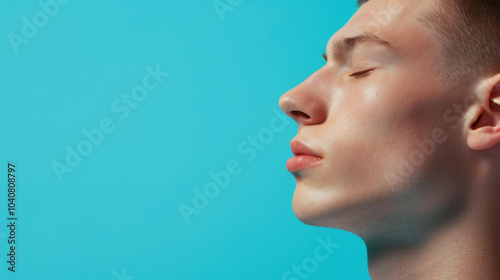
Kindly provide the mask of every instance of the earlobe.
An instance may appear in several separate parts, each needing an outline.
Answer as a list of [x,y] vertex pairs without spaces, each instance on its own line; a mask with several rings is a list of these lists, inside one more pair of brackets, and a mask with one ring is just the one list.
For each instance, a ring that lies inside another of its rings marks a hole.
[[470,132],[467,138],[467,143],[470,148],[474,150],[484,150],[492,147],[500,142],[500,129],[491,127],[480,127]]
[[478,110],[467,131],[467,143],[470,148],[474,150],[483,150],[488,149],[500,143],[500,74],[485,81],[479,89],[478,87],[478,94],[482,97],[476,107]]

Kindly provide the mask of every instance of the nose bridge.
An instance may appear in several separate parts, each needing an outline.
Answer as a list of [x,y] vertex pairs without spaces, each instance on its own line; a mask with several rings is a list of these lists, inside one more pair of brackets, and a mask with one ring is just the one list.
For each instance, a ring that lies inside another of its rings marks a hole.
[[326,120],[328,113],[328,104],[329,100],[327,92],[328,91],[327,78],[325,75],[327,71],[322,71],[325,69],[320,69],[314,73],[297,86],[286,93],[280,98],[280,106],[282,110],[299,124],[310,125],[322,123]]

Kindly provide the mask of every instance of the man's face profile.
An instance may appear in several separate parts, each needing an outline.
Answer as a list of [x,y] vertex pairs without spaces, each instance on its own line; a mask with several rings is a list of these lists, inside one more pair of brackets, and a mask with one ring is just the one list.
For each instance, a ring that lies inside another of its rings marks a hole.
[[[430,172],[450,164],[449,158],[457,148],[453,138],[437,152],[421,160],[413,174],[395,174],[401,177],[407,176],[405,186],[391,185],[385,173],[397,170],[403,159],[409,159],[416,148],[414,140],[422,140],[437,127],[450,127],[440,116],[453,101],[459,102],[461,97],[452,95],[439,83],[437,63],[439,56],[437,44],[426,29],[416,21],[417,16],[429,5],[419,1],[406,1],[381,0],[369,2],[360,8],[350,21],[331,38],[327,46],[328,63],[295,88],[282,96],[280,103],[283,110],[298,122],[299,127],[297,139],[322,156],[323,165],[296,173],[297,185],[292,207],[300,220],[315,225],[329,225],[349,230],[362,235],[367,221],[375,222],[381,212],[387,212],[385,216],[397,216],[394,210],[403,210],[393,197],[418,185],[421,173]],[[414,203],[439,204],[447,203],[454,191],[444,186],[416,194],[423,199]],[[373,16],[379,14],[385,17],[379,23]],[[461,166],[448,166],[459,174]],[[462,178],[449,174],[459,182]],[[426,211],[434,210],[431,204]],[[364,222],[356,221],[359,216]],[[429,196],[435,201],[428,200]]]
[[[475,181],[480,164],[470,155],[479,150],[491,150],[500,140],[499,118],[500,107],[490,101],[500,96],[499,76],[491,75],[466,86],[446,82],[443,76],[444,64],[442,45],[431,29],[422,22],[423,15],[436,8],[436,1],[371,0],[360,7],[347,24],[332,36],[327,45],[325,65],[296,87],[283,95],[280,100],[281,109],[298,123],[298,134],[291,143],[297,157],[289,162],[288,169],[294,175],[297,184],[293,200],[293,211],[302,222],[312,225],[337,228],[353,232],[372,244],[381,244],[385,242],[416,243],[425,240],[436,225],[451,218],[467,206],[470,185]],[[307,153],[316,157],[299,157]],[[498,157],[498,144],[494,154]],[[484,113],[485,118],[478,118]]]

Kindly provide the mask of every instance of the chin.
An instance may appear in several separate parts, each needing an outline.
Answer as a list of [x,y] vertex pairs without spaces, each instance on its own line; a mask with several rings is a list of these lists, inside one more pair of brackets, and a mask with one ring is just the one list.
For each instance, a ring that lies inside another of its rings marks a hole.
[[308,207],[298,202],[297,203],[295,197],[292,204],[293,211],[298,220],[305,224],[313,226],[324,226],[321,221],[322,220],[321,215],[316,214],[314,210],[312,208],[314,207]]
[[378,202],[371,202],[364,200],[357,200],[350,197],[341,197],[337,194],[318,191],[317,189],[311,188],[305,188],[297,188],[293,197],[292,206],[294,214],[302,223],[313,226],[333,228],[350,232],[362,237],[367,237],[372,235],[376,228],[380,226],[378,222],[385,216],[384,212],[377,208]]
[[301,191],[297,189],[293,197],[292,205],[293,211],[295,215],[302,223],[313,226],[324,227],[331,227],[336,224],[336,228],[341,225],[335,223],[337,216],[335,213],[336,211],[331,208],[331,204],[332,200],[326,198],[318,199],[308,193],[301,192]]
[[298,220],[307,225],[318,227],[323,227],[346,231],[356,235],[361,238],[365,239],[378,234],[376,232],[376,222],[374,221],[373,212],[371,215],[359,215],[359,211],[350,207],[341,208],[337,207],[333,209],[326,207],[321,207],[320,205],[312,203],[302,203],[301,198],[294,198],[292,205],[294,213]]

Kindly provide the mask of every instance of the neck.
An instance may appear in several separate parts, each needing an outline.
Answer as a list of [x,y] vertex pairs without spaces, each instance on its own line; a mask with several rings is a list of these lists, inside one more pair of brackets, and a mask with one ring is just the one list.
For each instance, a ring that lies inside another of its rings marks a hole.
[[500,202],[495,199],[500,197],[500,191],[498,184],[498,175],[492,176],[487,167],[483,166],[477,169],[482,171],[482,176],[476,176],[477,180],[471,182],[473,187],[467,202],[456,217],[444,224],[435,227],[428,237],[410,246],[395,246],[387,249],[374,243],[367,241],[370,274],[373,280],[412,279],[453,279],[484,280],[500,280],[500,216],[499,212]]

